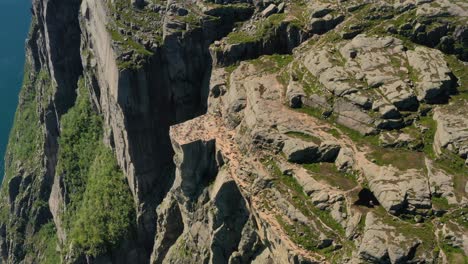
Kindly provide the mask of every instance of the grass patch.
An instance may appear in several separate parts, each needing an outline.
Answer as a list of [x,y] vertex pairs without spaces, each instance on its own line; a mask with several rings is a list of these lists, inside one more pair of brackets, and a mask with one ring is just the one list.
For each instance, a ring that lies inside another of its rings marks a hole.
[[447,257],[448,263],[454,263],[467,264],[468,262],[468,256],[466,256],[463,250],[464,249],[456,248],[444,242],[441,243],[441,248],[444,252]]
[[432,251],[436,246],[436,240],[434,232],[434,228],[433,223],[429,221],[415,225],[399,219],[400,218],[390,216],[382,206],[380,206],[374,211],[379,217],[380,221],[387,225],[395,227],[397,231],[406,237],[406,238],[411,239],[417,239],[421,241],[421,245],[418,247],[415,256],[421,256]]
[[298,244],[308,250],[313,251],[317,250],[318,243],[318,239],[317,232],[309,227],[309,226],[298,223],[291,224],[284,220],[282,216],[277,215],[276,218],[278,222],[294,243]]
[[318,180],[322,180],[333,186],[338,187],[344,190],[350,190],[357,186],[358,184],[356,175],[353,174],[340,172],[333,163],[314,163],[310,164],[304,164],[303,166],[314,178]]
[[[19,95],[19,102],[16,111],[12,128],[9,137],[5,155],[5,169],[3,181],[1,188],[1,196],[4,197],[0,202],[0,221],[7,226],[8,233],[12,240],[22,241],[25,237],[24,231],[16,231],[23,229],[25,224],[22,218],[10,213],[8,199],[6,199],[9,195],[9,184],[11,179],[16,176],[20,177],[28,174],[32,176],[41,175],[42,164],[43,160],[42,155],[44,140],[43,128],[41,124],[38,110],[41,101],[39,91],[49,89],[43,86],[49,83],[39,81],[39,72],[33,72],[31,61],[27,60],[24,67],[24,74],[23,85]],[[31,184],[28,193],[32,195],[39,195],[40,187],[38,184]],[[32,214],[32,209],[28,207],[28,211],[22,213]],[[18,198],[23,196],[21,189],[17,197]],[[33,208],[38,201],[33,201]],[[20,173],[20,169],[24,171]]]
[[468,208],[459,208],[454,210],[443,215],[439,220],[443,223],[453,222],[457,223],[457,225],[465,229],[468,229]]
[[368,154],[368,159],[374,159],[377,165],[382,166],[392,165],[400,170],[417,169],[425,169],[424,155],[423,153],[404,150],[402,149],[392,149],[388,150],[383,148],[379,148]]
[[297,62],[295,62],[292,66],[291,74],[294,80],[295,80],[299,81],[302,85],[307,96],[309,96],[313,94],[317,94],[322,95],[324,92],[319,82],[315,76],[307,70],[305,66]]
[[[148,50],[141,44],[135,41],[130,37],[125,37],[121,35],[118,31],[112,28],[108,27],[108,30],[112,38],[115,42],[120,43],[121,47],[125,50],[131,50],[141,55],[145,58],[153,55],[153,52]],[[137,69],[142,66],[142,62],[136,62],[132,60],[127,61],[117,60],[117,64],[120,69]]]
[[248,32],[244,30],[235,31],[230,33],[226,38],[227,43],[232,44],[237,44],[249,42],[254,42],[259,41],[262,39],[267,38],[272,34],[274,34],[275,30],[287,16],[283,13],[281,14],[275,14],[270,16],[265,20],[260,22],[256,24],[257,30],[253,34]]
[[36,85],[37,78],[33,76],[30,70],[30,66],[27,61],[25,66],[25,70],[23,83],[23,87],[19,95],[20,100],[17,108],[12,129],[10,135],[5,158],[5,164],[6,178],[8,179],[12,177],[16,168],[15,162],[21,163],[24,169],[25,168],[33,169],[40,165],[39,147],[43,141],[42,130],[40,126],[38,111],[37,94],[37,90],[41,87]]
[[298,111],[309,115],[315,118],[320,119],[325,119],[324,114],[323,116],[323,111],[321,109],[308,107],[304,107],[296,109]]
[[285,134],[291,137],[301,139],[308,142],[312,142],[316,144],[320,144],[321,142],[321,140],[320,139],[316,137],[302,132],[296,131],[290,131]]
[[304,192],[302,187],[297,181],[294,177],[288,176],[283,174],[274,160],[264,160],[263,163],[266,168],[277,178],[277,182],[280,184],[279,188],[287,192],[284,188],[290,190],[291,198],[290,202],[306,216],[311,219],[318,217],[329,227],[336,231],[341,235],[344,235],[344,230],[342,226],[331,217],[328,211],[321,210],[317,208],[309,201],[310,199]]
[[442,153],[433,161],[436,167],[445,171],[453,176],[453,179],[455,194],[460,198],[464,196],[466,183],[468,179],[468,171],[463,159],[447,150],[442,149]]
[[438,197],[432,196],[434,197],[431,197],[432,204],[436,209],[441,210],[446,210],[450,209],[450,206],[447,199],[444,197]]
[[272,54],[274,55],[265,55],[260,57],[256,59],[250,60],[248,62],[255,66],[259,71],[263,72],[272,73],[276,73],[284,69],[293,59],[292,55],[291,55]]

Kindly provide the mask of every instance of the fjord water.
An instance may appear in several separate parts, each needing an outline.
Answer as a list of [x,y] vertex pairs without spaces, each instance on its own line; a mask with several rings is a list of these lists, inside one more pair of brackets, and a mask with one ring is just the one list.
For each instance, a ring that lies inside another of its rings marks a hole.
[[18,101],[18,93],[21,87],[21,83],[23,78],[23,71],[25,52],[25,42],[30,22],[30,12],[31,0],[0,0],[0,158],[0,181],[3,177],[4,171],[4,154]]

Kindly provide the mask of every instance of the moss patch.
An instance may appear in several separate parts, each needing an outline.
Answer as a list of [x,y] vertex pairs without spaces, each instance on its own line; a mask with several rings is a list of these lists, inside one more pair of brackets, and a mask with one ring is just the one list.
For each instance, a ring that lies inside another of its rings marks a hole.
[[232,44],[237,44],[249,42],[254,42],[259,41],[269,36],[274,33],[275,29],[279,26],[286,16],[285,14],[275,14],[262,21],[256,24],[257,31],[251,33],[241,30],[230,33],[226,38],[227,43]]

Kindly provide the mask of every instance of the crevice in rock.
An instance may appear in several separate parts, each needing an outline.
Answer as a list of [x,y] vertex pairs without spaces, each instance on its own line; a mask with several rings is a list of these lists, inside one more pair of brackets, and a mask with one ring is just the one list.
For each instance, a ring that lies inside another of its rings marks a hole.
[[380,204],[376,197],[374,195],[369,189],[365,188],[361,190],[358,195],[359,198],[358,199],[354,204],[354,205],[363,206],[370,208],[374,208],[375,206],[379,206]]

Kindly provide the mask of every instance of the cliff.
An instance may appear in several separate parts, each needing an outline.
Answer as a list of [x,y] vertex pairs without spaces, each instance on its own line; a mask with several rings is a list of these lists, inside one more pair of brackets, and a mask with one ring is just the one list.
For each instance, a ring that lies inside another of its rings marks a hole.
[[468,6],[462,1],[368,1],[166,0],[33,0],[33,20],[27,42],[25,76],[5,161],[6,171],[0,194],[0,256],[3,263],[414,263],[464,263],[468,252],[468,97]]

